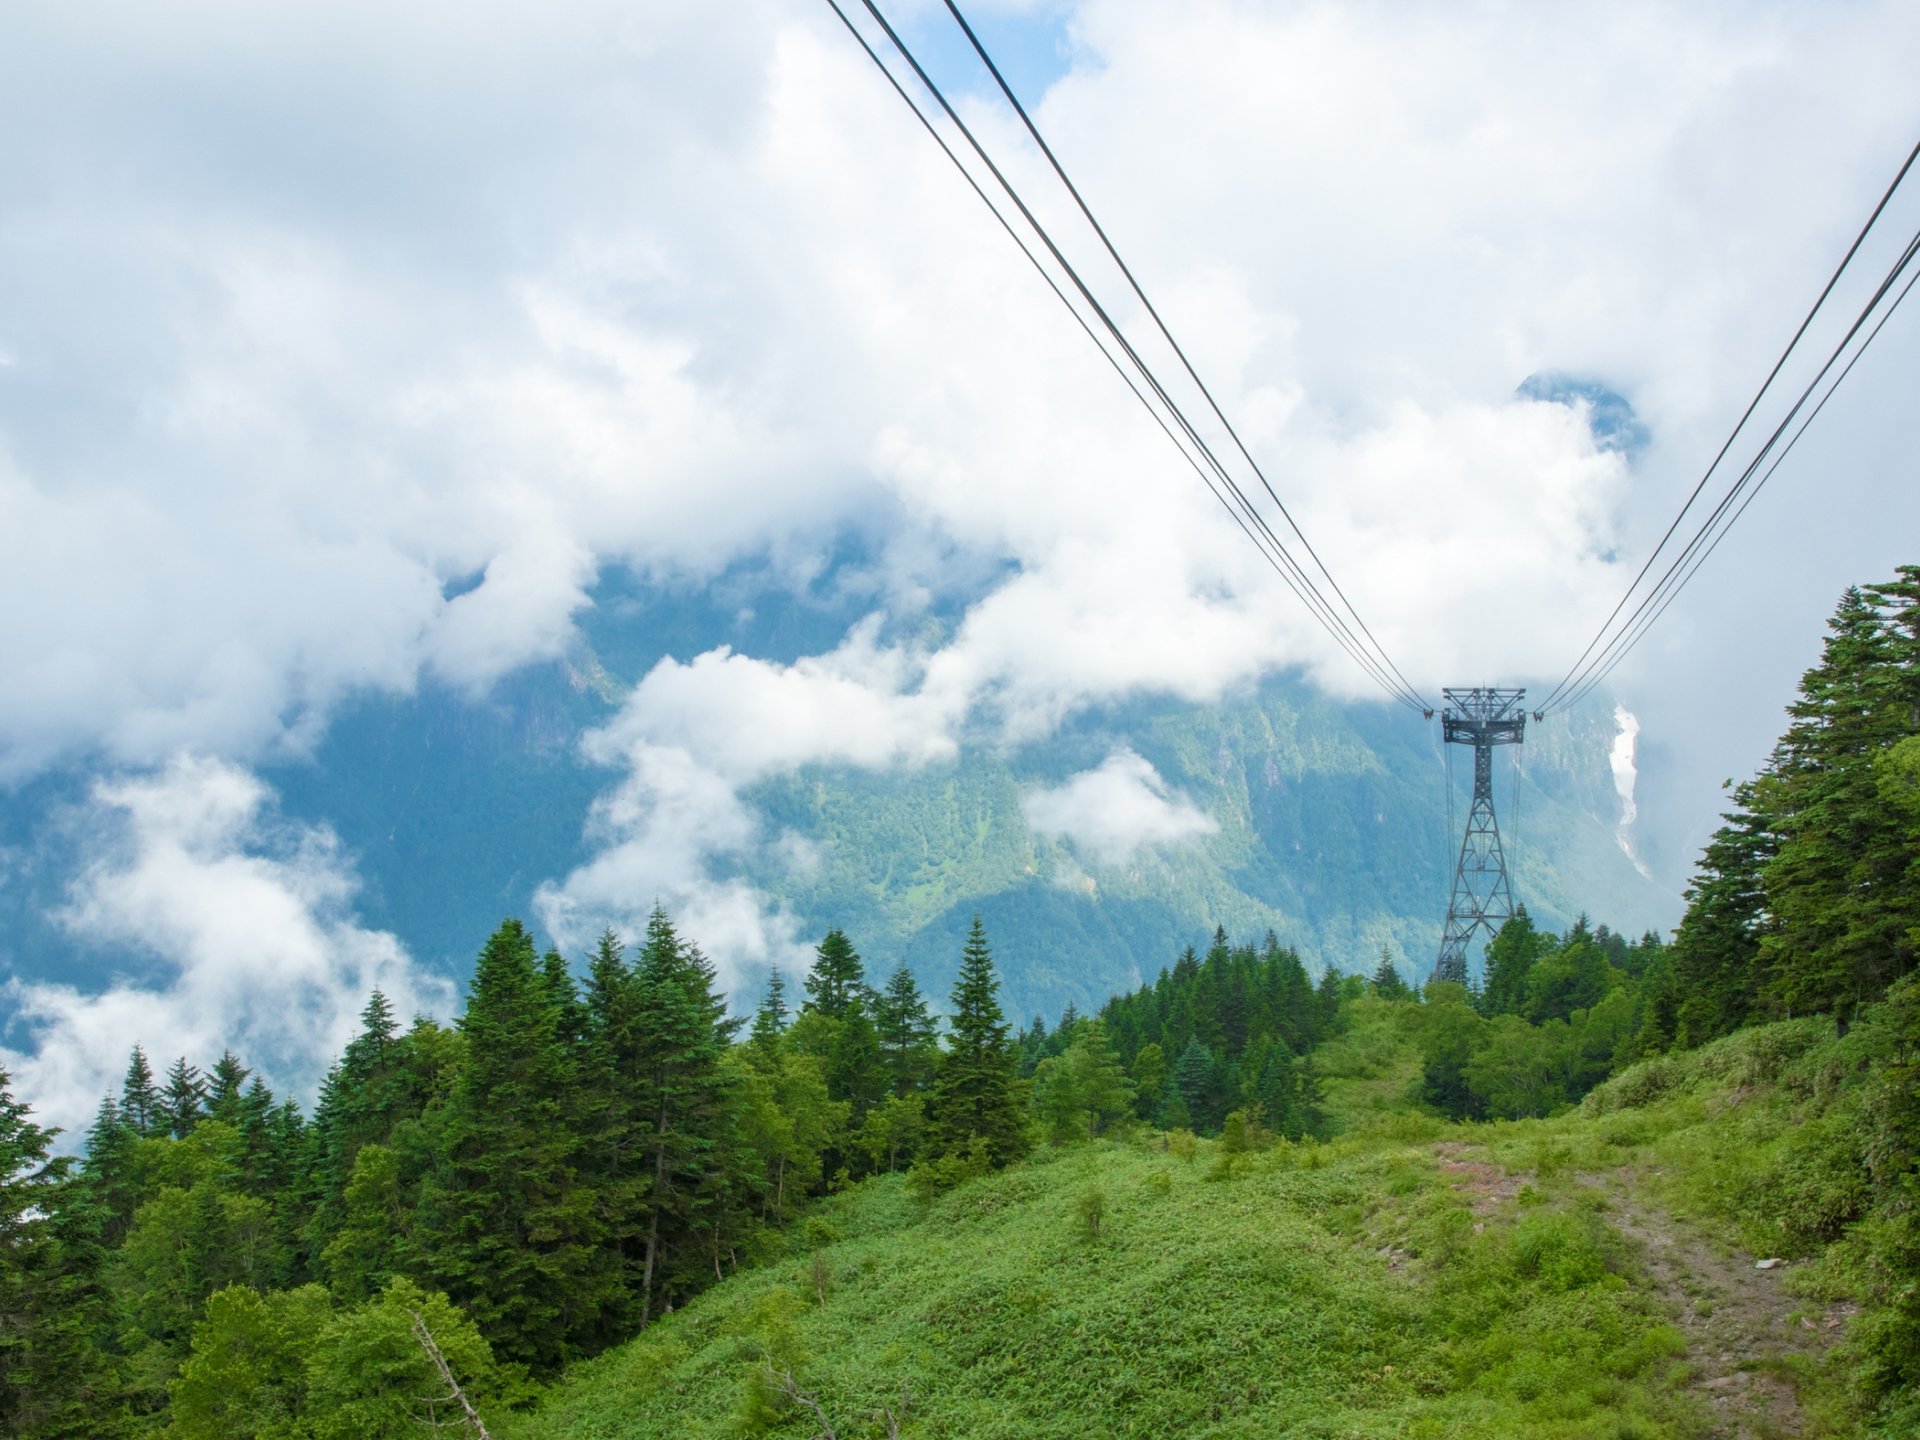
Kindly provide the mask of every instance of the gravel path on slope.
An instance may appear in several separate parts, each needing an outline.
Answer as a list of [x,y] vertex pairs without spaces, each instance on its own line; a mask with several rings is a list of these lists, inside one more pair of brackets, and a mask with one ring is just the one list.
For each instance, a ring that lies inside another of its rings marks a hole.
[[1729,1440],[1769,1440],[1806,1433],[1791,1364],[1793,1357],[1818,1357],[1838,1339],[1851,1308],[1844,1306],[1825,1307],[1786,1291],[1787,1264],[1758,1270],[1755,1256],[1719,1247],[1643,1198],[1636,1171],[1626,1170],[1576,1176],[1581,1183],[1603,1191],[1608,1201],[1607,1220],[1639,1250],[1647,1279],[1686,1338],[1688,1362],[1696,1368],[1692,1386],[1705,1401],[1714,1420],[1713,1435]]

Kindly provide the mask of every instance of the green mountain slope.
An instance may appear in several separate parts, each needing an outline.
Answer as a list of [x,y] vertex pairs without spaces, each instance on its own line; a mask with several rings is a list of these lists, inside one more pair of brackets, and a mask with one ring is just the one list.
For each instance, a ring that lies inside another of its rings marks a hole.
[[[590,1437],[887,1435],[887,1409],[907,1436],[1643,1437],[1856,1432],[1846,1399],[1857,1352],[1837,1349],[1859,1263],[1818,1228],[1763,1224],[1822,1151],[1795,1122],[1847,1114],[1846,1083],[1816,1099],[1811,1081],[1854,1062],[1819,1022],[1787,1022],[1625,1072],[1577,1112],[1549,1121],[1454,1127],[1412,1113],[1397,1098],[1418,1066],[1404,1033],[1412,1008],[1362,1000],[1349,1036],[1321,1053],[1344,1139],[1231,1153],[1219,1142],[1081,1143],[921,1204],[898,1176],[870,1181],[821,1204],[783,1255],[725,1281],[630,1344],[570,1372],[534,1414],[503,1418],[495,1430],[517,1440],[586,1440]],[[1813,1261],[1755,1269],[1771,1253]]]
[[[1315,965],[1371,971],[1385,943],[1414,979],[1424,978],[1439,934],[1456,835],[1449,823],[1448,770],[1435,723],[1376,707],[1337,705],[1292,682],[1217,706],[1139,705],[1077,722],[1051,741],[1014,751],[974,748],[953,764],[886,774],[824,768],[762,784],[752,796],[772,825],[810,840],[815,867],[801,874],[766,863],[748,876],[791,908],[811,931],[843,926],[883,971],[904,958],[936,994],[945,993],[971,916],[979,912],[999,943],[1010,1003],[1016,1014],[1095,1008],[1111,993],[1137,986],[1218,925],[1250,939],[1271,928]],[[1606,760],[1614,730],[1603,711],[1541,725],[1518,760],[1501,757],[1495,792],[1511,839],[1516,894],[1545,925],[1562,929],[1587,905],[1621,928],[1664,927],[1677,917],[1679,901],[1640,871],[1615,836],[1619,804]],[[1032,829],[1022,798],[1097,765],[1121,747],[1148,759],[1169,787],[1219,823],[1217,833],[1112,860]],[[1452,821],[1464,819],[1472,763],[1454,765]]]

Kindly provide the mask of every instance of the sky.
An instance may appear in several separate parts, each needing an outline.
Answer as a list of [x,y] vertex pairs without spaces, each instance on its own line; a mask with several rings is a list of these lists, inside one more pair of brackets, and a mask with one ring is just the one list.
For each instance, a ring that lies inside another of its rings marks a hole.
[[[663,893],[710,949],[764,961],[792,941],[718,861],[765,843],[742,788],[821,760],[884,771],[1042,739],[1084,707],[1140,694],[1209,702],[1288,668],[1342,699],[1379,698],[1228,522],[818,0],[578,0],[532,5],[182,2],[13,7],[0,31],[0,453],[0,786],[16,798],[59,776],[78,798],[43,817],[74,856],[49,918],[80,943],[135,957],[108,983],[13,978],[0,998],[0,1060],[61,1124],[90,1109],[139,1016],[177,1048],[274,1047],[303,1084],[350,1033],[368,985],[446,1016],[451,987],[356,913],[356,861],[324,823],[286,820],[259,771],[309,753],[353,699],[447,685],[479,704],[504,676],[568,652],[609,579],[685,592],[750,561],[769,587],[832,584],[866,615],[833,645],[795,661],[715,647],[665,660],[581,746],[609,781],[581,822],[590,858],[539,887],[540,920],[569,941]],[[1903,3],[1533,6],[1526,3],[979,3],[977,17],[1046,134],[1345,592],[1416,687],[1557,680],[1619,597],[1920,131],[1920,10]],[[1841,588],[1920,558],[1913,416],[1920,320],[1902,312],[1696,582],[1596,700],[1630,714],[1643,849],[1683,858],[1712,825],[1721,781],[1759,763]],[[1027,803],[1029,817],[1106,853],[1180,843],[1214,824],[1128,750]],[[1143,320],[930,0],[890,9],[1130,331]],[[1542,371],[1589,379],[1628,399],[1650,440],[1632,457],[1598,442],[1581,409],[1515,393]],[[1920,222],[1920,184],[1908,184],[1861,260],[1881,266]],[[936,633],[914,623],[935,605],[960,617]]]

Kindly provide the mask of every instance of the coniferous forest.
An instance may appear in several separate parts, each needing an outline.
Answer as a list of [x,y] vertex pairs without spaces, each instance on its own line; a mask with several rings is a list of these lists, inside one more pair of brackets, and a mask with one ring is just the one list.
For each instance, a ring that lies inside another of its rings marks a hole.
[[[1709,1434],[1727,1418],[1690,1390],[1686,1327],[1634,1299],[1643,1257],[1609,1230],[1601,1176],[1624,1165],[1674,1212],[1800,1267],[1801,1318],[1830,1313],[1835,1339],[1781,1371],[1825,1433],[1913,1434],[1920,1425],[1920,592],[1920,566],[1845,594],[1768,764],[1742,785],[1700,862],[1676,933],[1630,939],[1584,919],[1559,936],[1518,913],[1491,944],[1475,984],[1413,986],[1391,953],[1357,974],[1309,961],[1270,934],[1245,945],[1220,932],[1096,1014],[1014,1022],[1002,1012],[991,941],[976,921],[951,995],[930,999],[905,967],[870,975],[850,936],[829,931],[804,977],[774,974],[751,1016],[730,1016],[711,961],[657,908],[642,936],[607,935],[572,963],[508,919],[478,955],[464,1013],[452,1024],[398,1015],[376,992],[310,1110],[272,1092],[243,1057],[130,1056],[125,1078],[70,1155],[0,1077],[0,1429],[10,1436],[377,1437],[435,1433],[655,1434],[646,1414],[725,1415],[683,1433],[1009,1433],[1024,1391],[982,1326],[1036,1324],[1105,1264],[1150,1265],[1154,1207],[1179,1205],[1193,1157],[1208,1223],[1285,1224],[1314,1264],[1368,1266],[1365,1295],[1343,1340],[1322,1332],[1333,1290],[1260,1305],[1321,1337],[1298,1379],[1349,1407],[1352,1433],[1592,1433],[1583,1417],[1612,1416],[1619,1434]],[[1072,1252],[1034,1251],[1029,1290],[926,1316],[923,1343],[858,1353],[858,1335],[801,1343],[801,1330],[895,1266],[930,1265],[1000,1213],[1053,1202]],[[1097,1423],[1119,1431],[1166,1405],[1167,1424],[1219,1433],[1280,1400],[1254,1380],[1221,1400],[1200,1361],[1143,1389],[1113,1381]],[[1072,1362],[1152,1317],[1087,1311],[1040,1348]],[[902,1392],[828,1419],[829,1404],[890,1365]],[[634,1375],[585,1363],[642,1337]],[[1226,1263],[1219,1286],[1282,1284]],[[619,1421],[578,1421],[623,1386]],[[968,1428],[988,1394],[1014,1409]]]

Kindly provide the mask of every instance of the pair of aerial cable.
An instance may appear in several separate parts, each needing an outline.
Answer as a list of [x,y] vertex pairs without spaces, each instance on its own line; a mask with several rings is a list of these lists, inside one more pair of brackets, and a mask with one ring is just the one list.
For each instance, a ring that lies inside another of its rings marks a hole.
[[[1323,627],[1390,697],[1430,717],[1434,709],[1405,679],[1312,547],[956,3],[944,0],[947,9],[1204,400],[1332,593],[1333,601],[1289,549],[1079,274],[874,1],[860,0],[863,8],[1013,206],[1113,344],[1111,348],[1010,219],[838,0],[826,2],[1209,490]],[[1920,230],[1905,246],[1814,377],[1655,583],[1640,593],[1654,565],[1737,442],[1920,156],[1915,146],[1726,441],[1607,620],[1535,714],[1536,719],[1571,708],[1607,678],[1685,588],[1830,400],[1920,277]]]
[[[1109,255],[1246,466],[1265,491],[1313,567],[1311,571],[1294,554],[1085,281],[874,0],[860,0],[865,11],[939,111],[930,115],[838,0],[826,2],[1131,391],[1266,560],[1344,651],[1394,700],[1429,716],[1434,708],[1407,681],[1332,576],[1223,411],[958,6],[946,0],[947,9]],[[942,114],[985,168],[993,189],[1010,201],[1022,224],[1016,224],[941,132],[936,116]],[[1066,289],[1022,233],[1022,228],[1036,240],[1066,283]]]
[[1920,277],[1920,229],[1907,240],[1820,367],[1652,586],[1641,589],[1655,564],[1768,395],[1899,191],[1920,155],[1920,144],[1916,143],[1750,403],[1632,583],[1573,666],[1536,711],[1536,719],[1571,708],[1606,679],[1686,587],[1832,398]]

